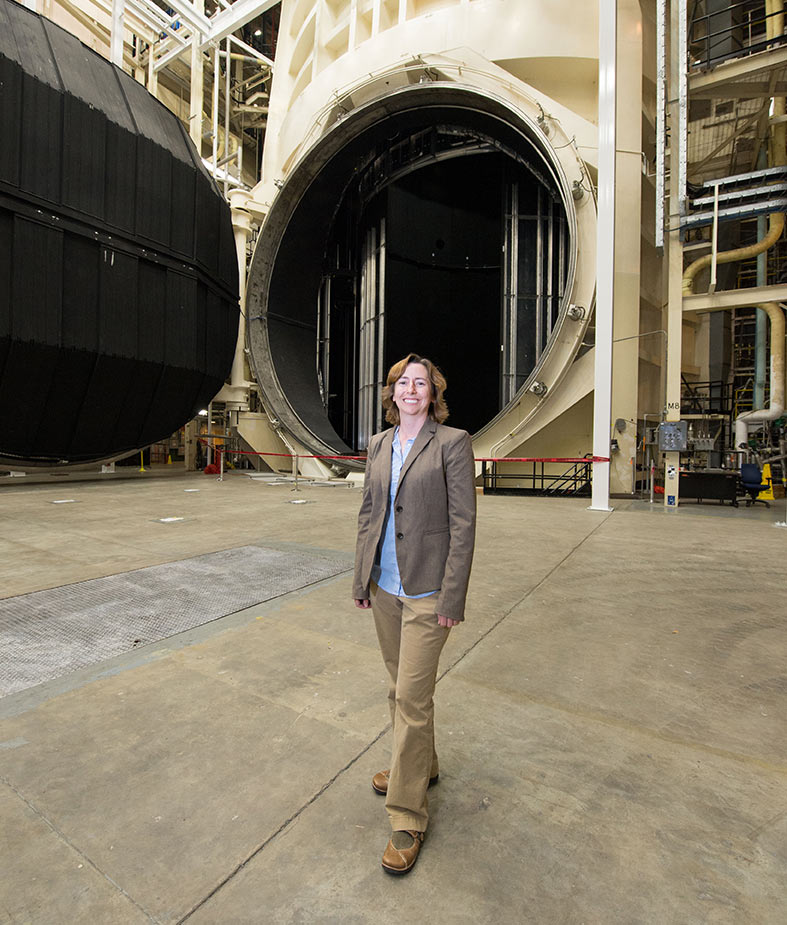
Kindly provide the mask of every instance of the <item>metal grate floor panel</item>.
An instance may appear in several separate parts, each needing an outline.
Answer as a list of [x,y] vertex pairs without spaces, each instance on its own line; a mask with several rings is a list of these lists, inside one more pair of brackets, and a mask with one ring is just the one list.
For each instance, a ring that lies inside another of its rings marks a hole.
[[245,546],[0,600],[0,697],[13,693],[174,635],[337,574],[349,569],[348,559],[254,546]]

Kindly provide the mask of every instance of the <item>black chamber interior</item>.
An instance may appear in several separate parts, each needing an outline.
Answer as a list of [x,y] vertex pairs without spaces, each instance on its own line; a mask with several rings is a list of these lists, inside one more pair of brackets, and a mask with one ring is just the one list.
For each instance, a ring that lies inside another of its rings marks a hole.
[[[449,384],[446,394],[451,424],[473,432],[485,424],[498,411],[501,274],[501,185],[505,167],[502,156],[486,154],[456,158],[418,169],[386,187],[364,213],[359,226],[361,232],[384,216],[386,232],[384,305],[385,325],[383,372],[411,351],[430,358],[443,370]],[[331,359],[329,419],[347,443],[353,442],[353,422],[347,412],[354,396],[344,389],[346,372],[352,369],[353,326],[333,309],[332,351],[341,343],[341,356]],[[351,319],[354,307],[345,293],[344,303]]]
[[[451,414],[448,423],[475,433],[501,410],[500,382],[503,215],[503,184],[514,176],[533,189],[539,182],[525,165],[532,164],[542,176],[548,173],[534,144],[509,125],[475,111],[436,107],[396,113],[351,140],[334,155],[311,182],[288,221],[271,271],[267,319],[270,349],[280,386],[303,423],[318,437],[341,453],[354,448],[361,237],[369,225],[385,215],[387,240],[384,369],[411,351],[430,357],[443,370],[449,383],[446,396]],[[362,204],[357,194],[359,177],[374,155],[396,140],[440,122],[490,136],[490,120],[493,135],[507,153],[468,154],[417,168],[384,187],[373,200]],[[317,300],[323,278],[334,273],[330,361],[330,386],[326,410],[313,357],[317,351]]]

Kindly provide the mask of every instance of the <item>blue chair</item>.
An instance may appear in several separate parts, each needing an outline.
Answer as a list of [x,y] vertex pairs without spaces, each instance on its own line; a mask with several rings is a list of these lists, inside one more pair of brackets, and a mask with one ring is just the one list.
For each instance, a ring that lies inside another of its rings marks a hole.
[[746,501],[746,506],[748,507],[757,502],[765,504],[769,508],[770,506],[768,502],[757,497],[759,493],[770,488],[770,480],[767,484],[762,482],[762,474],[759,466],[755,463],[743,463],[741,466],[740,477],[741,486],[745,494],[749,495]]

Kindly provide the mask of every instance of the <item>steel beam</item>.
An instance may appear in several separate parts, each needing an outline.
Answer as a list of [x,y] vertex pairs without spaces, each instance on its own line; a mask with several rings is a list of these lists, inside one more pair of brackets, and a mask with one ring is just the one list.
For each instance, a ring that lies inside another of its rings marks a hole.
[[692,95],[692,99],[713,100],[752,99],[765,99],[775,96],[787,96],[787,81],[781,80],[772,85],[769,81],[753,82],[726,83],[716,87],[715,86]]
[[[693,99],[729,99],[738,95],[742,98],[754,98],[760,96],[761,85],[757,83],[746,83],[745,79],[755,77],[767,77],[780,67],[787,67],[787,46],[781,46],[751,56],[738,58],[721,63],[709,71],[690,74],[688,82],[688,88]],[[767,93],[767,80],[762,85],[765,89],[764,96],[773,95],[773,91]]]
[[154,61],[153,68],[156,72],[168,65],[170,61],[174,60],[189,51],[189,44],[185,44],[177,47],[158,58],[154,56]]
[[[144,15],[148,12],[139,4],[135,4],[134,0],[127,0],[124,11],[124,18],[132,22],[129,28],[150,45],[156,40],[161,29],[160,25],[151,17]],[[94,0],[95,5],[106,13],[111,19],[113,14],[113,0]]]
[[168,0],[167,5],[177,13],[179,18],[204,35],[208,32],[211,26],[211,20],[195,6],[187,0]]
[[705,182],[702,186],[706,188],[734,186],[759,180],[777,179],[787,175],[787,166],[775,166],[777,167],[764,168],[751,171],[746,173],[733,175],[712,179]]
[[[204,34],[203,48],[209,43],[219,41],[237,30],[275,5],[280,0],[237,0],[227,9],[223,10],[213,17],[208,28],[202,30]],[[174,8],[178,8],[177,4],[172,4]],[[179,4],[185,0],[178,0]]]
[[249,55],[259,60],[261,64],[264,64],[272,68],[273,66],[273,60],[264,55],[240,39],[231,34],[230,38],[233,44],[234,44],[243,50]]
[[[733,206],[718,210],[718,218],[723,221],[738,220],[776,212],[787,211],[787,198],[781,197],[743,205]],[[680,227],[684,229],[699,227],[711,224],[714,220],[714,211],[706,211],[705,212],[691,213],[687,216],[680,219]]]
[[787,284],[754,287],[743,289],[718,291],[711,293],[684,295],[683,300],[683,313],[705,312],[754,306],[767,302],[787,302]]

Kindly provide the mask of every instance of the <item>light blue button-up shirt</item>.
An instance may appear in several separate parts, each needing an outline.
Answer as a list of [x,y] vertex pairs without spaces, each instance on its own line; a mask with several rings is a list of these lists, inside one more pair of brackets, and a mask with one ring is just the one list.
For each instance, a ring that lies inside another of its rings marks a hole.
[[413,598],[422,598],[436,593],[438,589],[418,595],[406,595],[403,590],[396,552],[394,502],[402,467],[412,447],[415,438],[408,440],[402,449],[399,437],[399,427],[397,426],[394,432],[392,444],[390,493],[382,542],[379,551],[379,557],[372,570],[371,576],[378,586],[392,595]]

